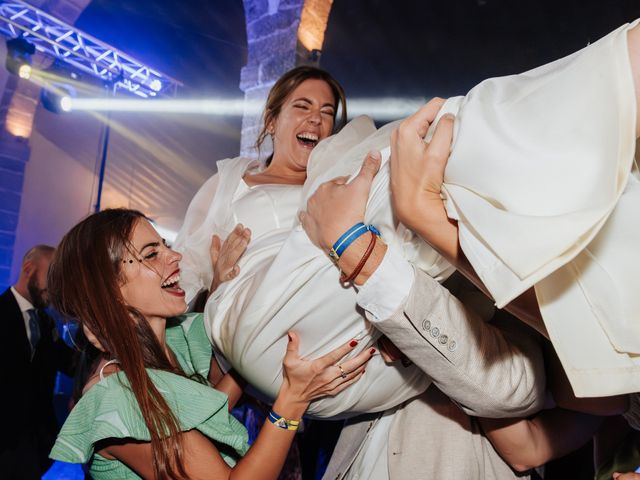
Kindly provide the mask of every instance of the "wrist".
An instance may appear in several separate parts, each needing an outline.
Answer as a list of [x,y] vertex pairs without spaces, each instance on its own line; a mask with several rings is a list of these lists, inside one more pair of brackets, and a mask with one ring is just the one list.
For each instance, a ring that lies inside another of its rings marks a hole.
[[[362,257],[365,253],[369,243],[369,236],[362,236],[354,241],[339,259],[338,264],[341,271],[348,272],[352,272],[356,267]],[[357,277],[353,280],[356,285],[363,285],[376,270],[382,261],[387,250],[387,246],[382,239],[378,239],[372,253]]]
[[283,417],[290,420],[298,420],[302,418],[310,403],[309,401],[301,398],[290,390],[289,386],[284,383],[283,384],[273,405],[273,410]]

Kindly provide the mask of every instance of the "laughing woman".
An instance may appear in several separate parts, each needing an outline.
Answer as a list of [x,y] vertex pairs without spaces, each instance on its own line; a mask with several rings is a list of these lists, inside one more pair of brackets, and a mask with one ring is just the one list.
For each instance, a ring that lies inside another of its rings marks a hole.
[[[175,246],[183,255],[182,284],[190,303],[201,289],[215,290],[205,307],[205,327],[212,342],[240,374],[266,397],[274,398],[282,378],[280,366],[289,329],[299,332],[302,355],[314,357],[320,356],[353,338],[360,340],[359,349],[367,350],[379,335],[355,308],[355,292],[332,281],[334,273],[323,254],[308,241],[299,228],[296,237],[291,236],[309,177],[317,174],[309,163],[312,153],[321,147],[316,145],[342,126],[346,117],[346,101],[342,87],[330,74],[317,68],[302,66],[285,73],[273,86],[266,102],[263,127],[258,139],[258,147],[270,135],[274,152],[263,165],[246,158],[229,159],[218,162],[218,173],[204,183],[190,204]],[[308,414],[325,417],[381,410],[392,407],[424,391],[429,379],[416,367],[387,366],[377,355],[367,365],[370,381],[360,382],[343,395],[312,402]],[[213,234],[224,239],[233,230],[228,250],[247,248],[238,264],[212,269],[209,259]],[[356,129],[352,124],[338,139],[350,138]],[[303,245],[291,244],[291,238],[302,239]],[[338,150],[334,158],[339,163],[342,153]],[[338,121],[338,109],[342,109],[342,119]],[[251,242],[247,230],[237,224],[250,228]]]
[[219,392],[211,388],[206,381],[212,361],[210,344],[205,333],[201,314],[182,315],[186,308],[185,295],[180,285],[180,255],[167,246],[145,217],[137,211],[117,209],[94,214],[78,224],[65,236],[56,252],[49,275],[49,287],[53,305],[62,313],[79,321],[96,354],[83,394],[66,421],[51,453],[52,458],[73,463],[87,463],[93,479],[167,478],[212,479],[230,478],[275,479],[279,473],[301,417],[311,400],[341,392],[359,379],[372,352],[366,351],[351,359],[338,363],[358,342],[350,342],[314,361],[302,360],[298,354],[298,337],[290,332],[284,363],[284,380],[269,417],[253,446],[249,449],[246,430],[228,412],[242,388],[230,375],[219,382]]

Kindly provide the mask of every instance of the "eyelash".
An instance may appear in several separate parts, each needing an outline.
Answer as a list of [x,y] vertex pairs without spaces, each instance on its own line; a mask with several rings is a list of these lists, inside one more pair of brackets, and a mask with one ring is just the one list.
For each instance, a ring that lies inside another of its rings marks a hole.
[[[308,106],[307,105],[303,105],[299,104],[298,105],[294,105],[294,108],[302,109],[304,110],[308,110]],[[328,115],[332,117],[334,116],[334,112],[332,111],[321,111],[321,114]]]
[[[146,260],[150,260],[158,256],[159,252],[157,251],[153,251],[147,255],[143,257]],[[162,242],[163,246],[168,249],[171,249],[171,245],[167,243],[165,239],[163,239]]]

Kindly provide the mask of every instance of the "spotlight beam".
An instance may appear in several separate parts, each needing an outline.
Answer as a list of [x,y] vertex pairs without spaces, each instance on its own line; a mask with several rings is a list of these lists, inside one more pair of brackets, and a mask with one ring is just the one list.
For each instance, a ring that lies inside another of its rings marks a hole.
[[[118,112],[190,114],[201,115],[228,116],[241,116],[245,113],[254,114],[259,113],[264,107],[264,102],[247,102],[243,99],[224,99],[218,98],[178,100],[145,100],[114,98],[71,98],[68,103],[69,111]],[[419,98],[392,98],[369,98],[351,99],[348,103],[348,109],[350,116],[367,115],[377,120],[393,120],[405,117],[413,113],[425,103],[427,99]]]

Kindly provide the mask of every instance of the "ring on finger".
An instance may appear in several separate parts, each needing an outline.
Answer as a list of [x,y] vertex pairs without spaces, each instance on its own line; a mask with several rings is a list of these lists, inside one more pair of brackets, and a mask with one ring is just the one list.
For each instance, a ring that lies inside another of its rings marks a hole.
[[340,372],[340,376],[344,379],[348,376],[347,375],[342,366],[342,365],[339,364],[335,365],[339,368]]

